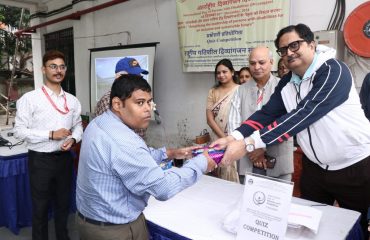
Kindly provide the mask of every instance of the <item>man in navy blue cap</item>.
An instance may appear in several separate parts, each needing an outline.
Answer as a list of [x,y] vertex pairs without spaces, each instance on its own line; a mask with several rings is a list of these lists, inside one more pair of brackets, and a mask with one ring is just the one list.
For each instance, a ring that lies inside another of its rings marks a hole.
[[[115,80],[119,77],[124,74],[130,74],[139,75],[143,74],[147,75],[148,71],[141,68],[138,61],[135,59],[130,57],[126,57],[121,59],[117,62],[115,69]],[[100,115],[109,109],[110,93],[112,92],[108,91],[102,97],[98,102],[96,107],[95,110],[95,116],[99,116]]]
[[138,75],[143,74],[147,75],[148,73],[149,72],[141,68],[137,60],[133,58],[127,57],[124,58],[119,60],[116,65],[115,73],[120,75],[123,74],[131,74]]
[[[128,57],[127,57],[120,59],[117,63],[115,69],[115,79],[119,78],[121,75],[126,74],[140,75],[143,74],[147,75],[149,73],[148,71],[141,68],[138,61],[134,58]],[[102,114],[110,108],[110,99],[111,91],[107,91],[98,102],[96,107],[95,110],[95,116],[98,116]],[[140,136],[144,138],[145,134],[145,129],[135,129],[135,132]]]

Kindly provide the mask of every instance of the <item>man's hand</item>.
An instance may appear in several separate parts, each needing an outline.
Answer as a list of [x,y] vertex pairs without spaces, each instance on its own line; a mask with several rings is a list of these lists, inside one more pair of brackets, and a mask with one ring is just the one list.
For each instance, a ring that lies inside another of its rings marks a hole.
[[220,138],[213,142],[209,145],[211,148],[215,148],[217,150],[225,149],[229,143],[235,140],[230,134],[229,136],[222,138]]
[[222,165],[227,166],[228,166],[233,162],[240,159],[242,157],[246,154],[245,143],[243,139],[241,140],[235,140],[228,143],[226,149],[225,153],[221,162]]
[[66,140],[61,147],[62,152],[63,151],[67,151],[70,150],[70,149],[75,142],[75,139],[71,138],[70,138]]
[[208,154],[208,150],[205,150],[202,154],[206,157],[207,161],[207,172],[211,172],[215,170],[217,168],[217,164],[216,163]]
[[255,167],[262,168],[266,169],[267,168],[266,164],[266,160],[264,154],[265,154],[265,150],[262,148],[258,148],[260,149],[256,149],[252,152],[247,152],[247,156],[251,162],[252,162]]
[[201,148],[200,146],[190,146],[192,147],[187,147],[176,149],[168,149],[167,152],[166,152],[169,159],[187,159],[192,157],[192,152],[193,150]]
[[72,132],[70,130],[63,128],[60,129],[53,132],[53,134],[52,139],[55,140],[60,140],[64,139],[72,134]]

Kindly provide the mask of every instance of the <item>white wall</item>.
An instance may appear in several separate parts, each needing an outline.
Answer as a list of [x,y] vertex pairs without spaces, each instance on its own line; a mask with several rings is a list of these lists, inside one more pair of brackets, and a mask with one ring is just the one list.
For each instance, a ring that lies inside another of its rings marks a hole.
[[[152,126],[148,138],[152,145],[162,145],[165,141],[164,131],[166,131],[170,146],[186,145],[198,132],[207,127],[205,120],[205,107],[208,90],[214,83],[213,73],[183,73],[182,70],[176,19],[176,2],[172,0],[162,1],[137,0],[124,3],[93,13],[94,30],[90,32],[98,36],[113,33],[129,31],[131,35],[131,43],[160,42],[157,48],[154,75],[154,97],[163,121],[162,126]],[[89,82],[88,75],[89,58],[87,48],[112,46],[127,42],[127,35],[123,33],[117,36],[98,37],[87,41],[76,40],[75,55],[79,59],[76,63],[76,82],[80,79],[84,86],[88,86]],[[84,88],[77,88],[77,96],[81,101],[86,112],[89,108],[89,92]],[[80,26],[78,30],[74,28],[75,35],[81,36]],[[85,69],[79,72],[77,69]],[[84,22],[84,17],[80,20]]]
[[[314,31],[322,30],[326,30],[330,20],[330,18],[334,9],[336,0],[328,0],[324,1],[318,0],[309,0],[311,1],[303,0],[291,0],[292,5],[291,18],[291,23],[294,24],[302,23],[306,24]],[[357,7],[363,3],[368,1],[366,0],[351,0],[346,2],[346,6],[345,17],[345,20],[349,14]]]
[[[131,44],[150,42],[159,42],[155,61],[154,80],[154,90],[156,103],[163,120],[162,125],[152,127],[149,135],[150,143],[157,146],[168,140],[170,146],[179,146],[187,144],[192,139],[203,129],[207,127],[205,115],[205,109],[207,93],[214,83],[214,73],[183,73],[182,69],[177,28],[176,9],[176,2],[172,0],[133,0],[83,16],[80,21],[66,21],[47,28],[48,33],[53,29],[57,30],[70,26],[74,26],[75,48],[76,90],[83,107],[83,112],[89,111],[89,48],[112,46],[127,42],[127,34],[123,32],[127,31],[131,33]],[[310,26],[313,31],[326,29],[335,4],[334,0],[327,1],[317,0],[292,0],[291,19],[292,24],[304,23]],[[73,6],[73,12],[103,3],[108,1],[95,1],[81,2]],[[352,0],[346,2],[346,17],[356,7],[366,0]],[[122,33],[108,36],[101,35],[122,32]],[[53,9],[53,5],[49,5],[49,11]],[[167,134],[167,140],[164,134],[164,128]],[[57,1],[59,8],[61,1]]]

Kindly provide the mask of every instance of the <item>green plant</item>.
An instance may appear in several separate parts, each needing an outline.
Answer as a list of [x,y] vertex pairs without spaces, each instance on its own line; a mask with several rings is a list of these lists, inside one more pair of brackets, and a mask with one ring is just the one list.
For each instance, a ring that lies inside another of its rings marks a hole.
[[[10,65],[14,56],[15,52],[16,37],[14,33],[19,29],[22,9],[20,8],[2,5],[0,5],[0,64],[0,69],[6,70],[10,70],[11,66]],[[19,40],[19,44],[18,53],[16,58],[18,63],[16,67],[18,69],[23,69],[25,66],[25,60],[29,59],[32,47],[31,42],[31,38],[28,36],[21,36]],[[22,23],[21,28],[29,27],[30,17],[30,11],[25,9],[23,13],[22,19]]]

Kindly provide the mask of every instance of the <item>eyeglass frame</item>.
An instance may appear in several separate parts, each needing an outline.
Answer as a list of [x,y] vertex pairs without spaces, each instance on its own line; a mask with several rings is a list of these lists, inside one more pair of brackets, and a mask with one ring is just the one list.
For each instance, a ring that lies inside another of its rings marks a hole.
[[[290,43],[286,46],[284,47],[282,47],[276,50],[277,54],[281,57],[283,57],[287,55],[288,51],[288,49],[292,52],[296,52],[300,49],[301,43],[306,42],[308,41],[301,39],[300,40],[294,41]],[[298,43],[297,48],[293,50],[292,47],[293,44],[295,44]],[[282,49],[286,50],[285,51],[285,54],[282,53]]]
[[54,71],[59,69],[61,71],[65,71],[67,70],[67,66],[63,64],[61,65],[53,64],[51,64],[46,67],[48,67],[52,70],[54,70]]

